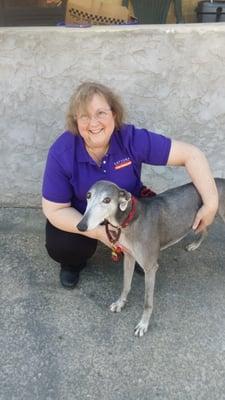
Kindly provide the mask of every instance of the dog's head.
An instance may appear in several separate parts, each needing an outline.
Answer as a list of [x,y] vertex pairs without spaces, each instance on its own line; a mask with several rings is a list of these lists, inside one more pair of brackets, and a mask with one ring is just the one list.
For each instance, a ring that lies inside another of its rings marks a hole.
[[102,181],[102,180],[95,183],[90,189],[87,194],[87,207],[82,219],[77,226],[78,230],[82,231],[91,230],[95,228],[105,220],[109,221],[112,225],[118,225],[118,219],[120,219],[120,215],[125,211],[131,198],[131,194],[125,190],[122,189],[113,183],[108,181]]

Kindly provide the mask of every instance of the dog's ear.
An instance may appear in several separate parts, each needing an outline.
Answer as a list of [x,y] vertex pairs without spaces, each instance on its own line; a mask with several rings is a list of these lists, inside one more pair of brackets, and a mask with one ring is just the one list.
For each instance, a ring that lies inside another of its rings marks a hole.
[[129,202],[131,198],[131,194],[128,192],[124,190],[120,190],[119,195],[119,207],[121,211],[125,211]]

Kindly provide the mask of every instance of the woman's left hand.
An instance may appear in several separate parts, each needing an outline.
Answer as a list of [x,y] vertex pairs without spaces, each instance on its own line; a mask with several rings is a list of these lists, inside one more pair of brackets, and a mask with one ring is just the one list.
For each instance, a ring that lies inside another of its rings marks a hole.
[[218,209],[208,207],[207,205],[203,205],[199,210],[196,215],[195,220],[192,227],[193,229],[197,233],[203,232],[213,221],[215,217],[217,210]]
[[216,184],[213,177],[207,160],[204,154],[196,147],[189,144],[174,140],[172,143],[167,165],[174,166],[185,166],[185,167],[202,199],[203,206],[197,212],[192,228],[198,233],[203,232],[212,223],[216,214],[218,207],[218,194]]

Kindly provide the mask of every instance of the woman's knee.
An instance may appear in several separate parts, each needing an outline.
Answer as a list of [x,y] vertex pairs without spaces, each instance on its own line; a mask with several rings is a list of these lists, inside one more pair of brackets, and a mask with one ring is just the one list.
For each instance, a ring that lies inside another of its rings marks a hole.
[[74,233],[70,233],[60,230],[52,225],[47,220],[46,229],[46,248],[48,253],[51,258],[60,263],[80,263],[91,257],[94,253],[96,249],[97,245],[97,240],[88,238],[84,236]]
[[94,243],[88,243],[84,240],[82,244],[73,246],[73,248],[63,246],[53,245],[49,246],[46,241],[46,248],[48,253],[51,258],[60,263],[68,264],[73,265],[79,264],[86,261],[88,258],[92,257],[95,252],[97,245],[97,241],[94,241]]

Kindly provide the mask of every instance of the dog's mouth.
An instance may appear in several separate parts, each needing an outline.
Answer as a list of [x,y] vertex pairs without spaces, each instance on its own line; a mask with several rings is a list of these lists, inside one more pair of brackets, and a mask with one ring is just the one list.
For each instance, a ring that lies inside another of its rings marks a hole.
[[89,230],[94,229],[99,225],[103,225],[103,226],[107,224],[107,220],[105,219],[101,222],[98,224],[93,226],[93,224],[90,224],[90,220],[88,224],[88,222],[86,218],[84,218],[76,225],[77,229],[81,232],[85,232]]

